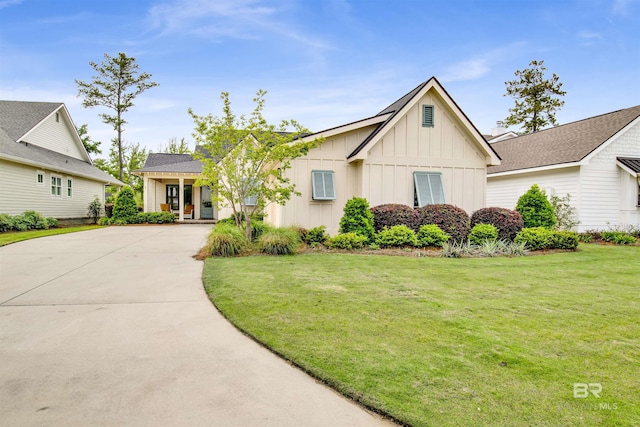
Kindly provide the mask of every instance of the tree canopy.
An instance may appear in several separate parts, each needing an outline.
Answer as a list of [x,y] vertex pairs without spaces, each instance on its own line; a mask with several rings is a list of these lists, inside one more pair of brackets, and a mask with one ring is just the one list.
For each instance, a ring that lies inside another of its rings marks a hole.
[[238,117],[232,112],[229,92],[222,92],[220,97],[223,102],[223,115],[219,117],[211,115],[200,116],[189,110],[195,124],[194,139],[201,145],[208,155],[196,151],[193,156],[203,162],[202,175],[195,184],[212,188],[212,200],[221,207],[231,207],[238,227],[245,219],[245,233],[249,239],[251,232],[250,224],[252,217],[270,203],[284,204],[293,195],[299,195],[290,179],[286,177],[285,171],[290,168],[293,159],[306,155],[310,149],[320,142],[318,139],[308,140],[302,138],[310,132],[295,120],[282,120],[279,125],[269,124],[263,115],[266,91],[259,90],[254,98],[255,108],[249,116],[242,115]]
[[505,82],[506,88],[505,96],[515,97],[515,106],[509,109],[510,114],[503,122],[508,126],[521,125],[522,133],[530,133],[538,131],[547,126],[557,124],[555,112],[564,105],[564,101],[559,98],[567,93],[561,89],[562,84],[555,72],[550,79],[545,79],[546,68],[543,60],[534,60],[529,63],[530,68],[515,71],[516,79]]
[[77,130],[79,136],[87,153],[101,154],[102,152],[100,148],[101,142],[97,141],[93,141],[90,137],[88,133],[88,125],[83,123]]
[[88,62],[97,74],[93,76],[91,82],[75,80],[78,87],[78,95],[84,98],[82,103],[83,107],[88,108],[99,106],[105,107],[113,111],[113,114],[102,113],[100,116],[105,124],[111,125],[117,134],[112,143],[117,147],[118,161],[118,178],[123,181],[124,157],[124,151],[122,135],[126,122],[122,116],[134,105],[133,100],[144,91],[159,84],[150,80],[152,76],[145,72],[138,72],[139,66],[134,57],[129,57],[123,52],[114,57],[104,53],[104,61],[100,64]]

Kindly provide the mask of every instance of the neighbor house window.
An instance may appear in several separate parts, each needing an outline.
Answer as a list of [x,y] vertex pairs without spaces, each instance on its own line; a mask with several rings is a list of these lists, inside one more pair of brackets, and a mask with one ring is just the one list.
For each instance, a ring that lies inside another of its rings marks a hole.
[[170,205],[172,210],[177,211],[179,210],[179,185],[166,185],[166,203]]
[[312,200],[336,200],[336,195],[334,173],[333,171],[327,171],[317,170],[312,172]]
[[66,183],[66,193],[67,197],[71,198],[73,189],[72,186],[73,186],[73,182],[71,178],[67,178]]
[[442,174],[438,172],[414,172],[414,206],[421,207],[428,204],[445,204],[445,199],[442,177]]
[[52,176],[51,179],[51,195],[53,196],[60,197],[62,193],[62,178],[57,176]]
[[422,105],[422,126],[425,127],[434,127],[434,106],[432,105]]
[[44,184],[44,172],[42,171],[37,171],[37,183],[40,184]]
[[257,197],[255,196],[249,196],[244,199],[244,205],[247,206],[256,206],[257,204]]

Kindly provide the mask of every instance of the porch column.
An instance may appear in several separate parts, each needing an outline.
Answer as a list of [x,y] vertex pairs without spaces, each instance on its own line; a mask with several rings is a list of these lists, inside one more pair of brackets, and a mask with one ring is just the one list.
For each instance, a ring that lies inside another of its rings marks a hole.
[[178,196],[179,204],[179,221],[184,221],[184,178],[180,176],[179,181],[179,192]]
[[149,195],[148,182],[149,181],[148,177],[145,173],[143,176],[143,209],[144,213],[149,211],[148,206],[148,199]]

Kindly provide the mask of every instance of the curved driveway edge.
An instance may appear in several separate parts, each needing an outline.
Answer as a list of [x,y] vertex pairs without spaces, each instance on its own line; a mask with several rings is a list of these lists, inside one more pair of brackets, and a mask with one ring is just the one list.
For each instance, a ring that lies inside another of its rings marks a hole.
[[203,243],[211,226],[203,225],[162,226],[114,227],[36,239],[0,247],[0,412],[3,424],[15,426],[45,425],[140,426],[377,426],[393,424],[364,410],[285,362],[238,331],[223,318],[208,300],[201,283],[202,263],[191,257]]

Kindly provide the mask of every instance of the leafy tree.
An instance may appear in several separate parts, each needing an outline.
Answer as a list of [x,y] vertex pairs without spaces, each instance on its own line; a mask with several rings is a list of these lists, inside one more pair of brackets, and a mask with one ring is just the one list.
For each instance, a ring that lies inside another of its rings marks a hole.
[[545,191],[541,190],[537,184],[534,184],[528,191],[519,198],[515,210],[521,214],[523,219],[525,228],[543,227],[547,228],[551,228],[556,224],[556,219],[553,207],[547,197]]
[[166,147],[162,146],[160,151],[163,153],[178,154],[187,154],[191,153],[189,146],[185,139],[183,138],[178,142],[176,137],[170,138]]
[[87,153],[101,154],[102,152],[100,148],[101,142],[97,141],[93,141],[90,137],[88,133],[87,124],[82,124],[77,130],[79,136],[84,146]]
[[195,123],[194,137],[197,143],[201,144],[211,157],[195,152],[193,156],[202,162],[202,176],[196,180],[196,185],[209,186],[212,190],[212,200],[221,206],[231,206],[237,227],[241,227],[243,217],[247,239],[251,240],[251,219],[269,203],[283,204],[293,196],[300,194],[284,172],[291,167],[292,160],[307,154],[310,149],[318,144],[319,139],[305,140],[301,138],[310,132],[294,120],[283,120],[278,126],[268,123],[262,114],[264,107],[266,91],[259,90],[254,98],[255,108],[249,116],[242,115],[238,118],[232,111],[228,92],[222,92],[220,96],[223,102],[223,115],[219,117],[211,115],[198,116],[189,108],[189,112]]
[[374,221],[374,217],[368,202],[365,198],[354,197],[347,201],[343,210],[344,214],[340,221],[339,228],[339,233],[346,233],[353,232],[366,238],[366,242],[373,242],[375,236]]
[[562,89],[562,84],[555,72],[550,79],[545,79],[544,73],[547,69],[544,65],[544,60],[534,60],[529,63],[530,68],[515,71],[517,79],[505,82],[506,88],[506,95],[515,98],[515,106],[509,109],[510,115],[503,121],[507,126],[520,125],[524,133],[536,132],[546,126],[557,124],[555,112],[564,105],[564,101],[558,98],[567,94]]
[[102,106],[112,110],[113,114],[100,113],[103,123],[112,125],[117,134],[113,142],[117,149],[118,157],[119,179],[123,181],[124,157],[124,151],[122,135],[126,122],[122,116],[134,105],[133,100],[144,91],[159,84],[151,81],[151,74],[144,72],[140,73],[135,58],[127,56],[123,53],[118,53],[116,58],[104,53],[105,59],[100,65],[94,62],[88,63],[99,74],[92,77],[92,82],[75,81],[78,87],[78,96],[84,96],[83,107],[87,108]]
[[122,177],[121,181],[131,186],[136,194],[142,194],[143,188],[143,182],[141,178],[133,174],[133,171],[140,169],[144,166],[148,154],[147,150],[138,143],[132,144],[123,143],[123,167],[120,171],[119,164],[119,157],[115,144],[110,148],[108,160],[99,158],[94,161],[95,166],[115,177],[122,173]]

